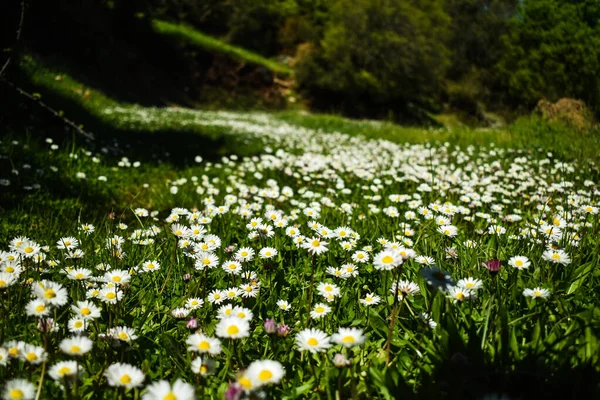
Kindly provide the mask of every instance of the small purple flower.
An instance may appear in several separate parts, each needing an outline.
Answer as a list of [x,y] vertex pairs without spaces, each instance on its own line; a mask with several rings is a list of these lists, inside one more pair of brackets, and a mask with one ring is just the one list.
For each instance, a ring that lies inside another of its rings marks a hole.
[[264,328],[266,333],[269,334],[273,334],[277,332],[277,325],[274,319],[266,319],[264,322]]
[[193,330],[193,329],[197,329],[198,325],[198,324],[197,320],[193,317],[191,317],[188,321],[186,325],[187,328]]
[[491,273],[498,273],[498,272],[501,268],[501,264],[500,260],[494,259],[490,260],[485,263],[481,263],[483,264],[481,265],[488,269]]
[[242,388],[239,384],[234,382],[230,384],[224,396],[225,400],[239,400],[241,397],[243,393],[243,389]]
[[188,273],[189,274],[185,274],[183,277],[184,282],[185,281],[189,281],[191,279],[191,275]]
[[290,331],[290,327],[286,325],[279,325],[277,328],[277,332],[278,336],[282,337],[286,337],[288,335]]

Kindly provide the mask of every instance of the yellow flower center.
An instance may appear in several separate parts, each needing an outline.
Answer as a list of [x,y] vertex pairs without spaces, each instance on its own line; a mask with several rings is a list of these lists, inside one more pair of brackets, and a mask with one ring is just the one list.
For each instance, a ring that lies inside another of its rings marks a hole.
[[273,377],[273,373],[269,370],[265,369],[260,372],[258,378],[261,382],[263,382],[267,381]]
[[312,242],[312,246],[315,247],[319,247],[320,245],[320,241],[316,240],[313,240]]
[[464,293],[460,292],[459,291],[456,295],[456,298],[459,300],[463,300],[465,296]]
[[61,376],[68,374],[71,372],[71,369],[67,367],[62,367],[62,368],[58,370],[58,374]]
[[147,265],[147,268],[150,269],[154,269],[155,267],[155,265],[151,263]]
[[39,313],[43,312],[46,308],[44,305],[38,305],[35,309],[35,311]]
[[473,286],[475,285],[471,282],[469,282],[464,285],[469,288],[475,287]]
[[317,339],[315,338],[309,338],[307,342],[307,346],[308,345],[312,347],[317,346],[319,343]]
[[231,270],[234,270],[238,267],[234,264],[230,264],[229,267]]
[[2,280],[0,280],[0,287],[2,287],[6,285],[6,281]]
[[560,255],[557,253],[553,253],[555,254],[552,254],[551,258],[556,260],[560,260]]
[[29,361],[34,361],[38,359],[38,357],[35,353],[31,352],[26,355],[26,359]]
[[81,314],[85,316],[89,315],[91,314],[91,310],[89,308],[85,307],[81,309]]
[[537,290],[534,292],[535,296],[539,297],[543,295],[542,294],[540,291]]
[[250,379],[246,377],[243,377],[239,379],[238,382],[244,389],[248,390],[252,389],[252,383]]
[[366,297],[365,301],[368,302],[372,302],[373,298],[371,297]]
[[129,339],[129,337],[126,332],[122,332],[120,333],[119,334],[119,339],[125,341]]
[[387,255],[382,258],[382,262],[385,264],[388,264],[393,262],[393,257],[388,255]]
[[81,348],[79,346],[75,345],[73,345],[70,350],[73,353],[79,353],[81,352]]
[[353,343],[355,342],[355,338],[352,336],[345,336],[342,340],[342,342],[348,344]]
[[515,263],[515,265],[519,267],[523,266],[523,264],[524,264],[522,260],[516,260]]
[[127,374],[125,374],[120,378],[120,382],[125,385],[126,384],[130,383],[132,381],[131,377]]
[[106,294],[106,298],[111,299],[111,300],[116,298],[116,294],[113,292],[109,292]]
[[113,276],[112,279],[113,282],[117,283],[121,281],[121,277],[119,276]]
[[325,292],[326,291],[330,292],[334,290],[333,289],[331,286],[326,286],[325,288]]
[[205,341],[201,341],[198,345],[198,348],[202,350],[207,350],[211,347],[208,341],[204,340]]
[[34,248],[32,247],[26,247],[24,250],[25,253],[29,253],[28,254],[33,252],[34,250]]
[[82,279],[86,276],[84,275],[85,274],[79,273],[75,275],[75,278],[78,279]]
[[238,333],[239,333],[239,329],[236,325],[232,325],[227,328],[227,333],[230,335],[234,335]]
[[325,311],[326,310],[322,307],[320,306],[315,309],[315,310],[317,313],[321,313]]
[[218,300],[219,299],[221,298],[221,295],[217,293],[217,294],[214,295],[214,298]]
[[50,299],[56,297],[56,294],[54,290],[52,289],[47,289],[44,293],[44,297],[48,299]]
[[9,266],[5,268],[5,272],[9,273],[13,273],[14,272],[14,268],[10,266]]
[[244,312],[239,312],[237,316],[240,318],[245,318],[246,316]]
[[9,393],[9,398],[11,399],[18,400],[24,398],[24,393],[22,390],[18,389],[11,389]]
[[176,395],[172,392],[170,392],[165,396],[164,396],[163,400],[177,400],[177,399]]

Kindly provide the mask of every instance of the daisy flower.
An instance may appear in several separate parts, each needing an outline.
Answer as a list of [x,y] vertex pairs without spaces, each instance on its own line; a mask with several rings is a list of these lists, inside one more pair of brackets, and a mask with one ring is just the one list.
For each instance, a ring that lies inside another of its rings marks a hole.
[[77,248],[79,245],[79,241],[76,239],[72,237],[64,237],[60,239],[56,242],[58,250],[59,249],[67,249],[69,250]]
[[545,251],[542,255],[542,259],[558,264],[567,265],[571,262],[570,258],[568,254],[562,250],[556,250],[550,249]]
[[109,366],[104,374],[110,386],[117,387],[122,387],[129,389],[141,386],[145,378],[143,372],[135,366],[123,363],[116,363]]
[[223,291],[214,289],[216,290],[211,291],[208,296],[208,300],[209,302],[214,304],[218,304],[226,300],[226,295]]
[[235,275],[239,275],[242,271],[242,266],[240,262],[233,260],[226,262],[222,264],[221,268],[226,272]]
[[456,286],[452,286],[447,289],[447,297],[453,299],[455,303],[464,301],[474,296],[474,292],[472,290],[461,288],[463,287]]
[[47,354],[42,347],[40,347],[28,344],[26,344],[21,348],[20,358],[27,362],[31,364],[39,364],[47,359]]
[[34,292],[37,297],[42,300],[48,304],[59,307],[62,306],[68,302],[68,294],[66,289],[61,285],[55,282],[45,280],[33,283],[32,286]]
[[247,378],[252,382],[253,389],[269,384],[275,384],[279,383],[285,374],[285,371],[282,365],[278,361],[266,360],[258,360],[251,363],[248,367],[244,375]]
[[121,326],[112,328],[107,332],[107,336],[124,342],[128,343],[137,339],[139,337],[135,333],[135,329],[124,326]]
[[27,315],[29,316],[42,317],[46,316],[50,314],[50,307],[43,300],[37,299],[33,299],[26,305],[25,310]]
[[323,352],[327,350],[331,345],[330,340],[326,333],[320,330],[311,328],[300,331],[295,337],[295,341],[300,351],[309,351],[312,353]]
[[220,337],[233,339],[237,339],[249,336],[249,324],[247,320],[240,318],[236,316],[232,316],[221,319],[216,326],[216,335]]
[[397,295],[399,300],[403,300],[406,296],[414,295],[420,292],[420,288],[417,284],[413,282],[400,280],[400,281],[392,283],[392,286],[390,290],[392,293]]
[[268,259],[272,258],[278,254],[277,250],[275,248],[269,247],[264,247],[266,248],[262,248],[259,252],[260,257],[264,259]]
[[93,343],[90,339],[84,336],[75,336],[73,337],[64,339],[60,342],[59,347],[61,351],[68,355],[75,356],[81,356],[87,353],[92,349]]
[[403,262],[402,258],[397,255],[395,251],[385,250],[374,256],[373,265],[376,270],[392,270]]
[[527,297],[538,298],[548,298],[551,294],[549,290],[543,288],[537,287],[533,289],[528,288],[523,291],[523,295]]
[[280,310],[287,311],[288,311],[292,308],[291,307],[288,301],[282,300],[278,300],[277,303],[276,303]]
[[143,271],[148,272],[152,272],[156,271],[160,269],[160,263],[155,260],[151,260],[153,261],[147,261],[142,264],[142,267]]
[[49,369],[48,373],[51,378],[56,381],[60,381],[67,380],[71,379],[82,372],[82,367],[77,365],[79,364],[75,361],[62,361],[55,364]]
[[330,295],[335,297],[340,295],[340,288],[336,285],[328,283],[321,282],[317,287],[317,289],[318,293],[322,296],[326,296]]
[[87,300],[85,301],[79,301],[74,305],[71,306],[72,311],[78,316],[83,319],[95,319],[100,317],[101,313],[101,309],[95,305],[92,301]]
[[508,264],[515,268],[520,270],[528,268],[531,264],[528,258],[524,256],[515,256],[511,258],[510,258],[508,262]]
[[456,226],[450,225],[443,225],[439,227],[438,227],[437,231],[445,236],[450,237],[454,237],[458,234],[458,230]]
[[241,262],[246,262],[250,261],[254,258],[255,252],[252,248],[248,247],[241,247],[235,254],[234,258]]
[[359,250],[361,251],[356,251],[351,257],[354,262],[359,263],[364,263],[368,262],[370,258],[368,253],[365,251]]
[[124,284],[129,282],[131,278],[131,276],[129,272],[125,270],[111,270],[113,271],[106,272],[103,277],[103,279],[105,282],[117,284]]
[[142,400],[191,400],[195,399],[195,394],[193,386],[184,382],[180,379],[178,379],[171,385],[168,381],[164,380],[153,383],[146,388],[146,393],[142,396]]
[[324,316],[331,312],[331,307],[323,303],[319,303],[315,305],[313,309],[310,313],[311,318],[316,319],[322,318]]
[[370,306],[379,304],[381,300],[381,298],[373,293],[370,293],[366,295],[364,299],[360,299],[359,302],[364,305]]
[[214,372],[214,362],[210,359],[203,359],[200,357],[196,357],[191,363],[191,369],[193,373],[198,375],[205,376],[210,373]]
[[357,328],[339,328],[338,332],[331,336],[331,341],[337,344],[340,344],[348,348],[355,346],[361,345],[366,339],[364,335],[362,330]]
[[191,310],[194,310],[199,308],[203,306],[204,302],[202,299],[198,298],[189,298],[186,300],[185,307]]
[[11,286],[15,283],[16,283],[18,279],[18,275],[12,273],[0,272],[0,290],[5,289]]
[[473,290],[477,290],[482,288],[484,283],[480,280],[469,277],[469,278],[462,279],[457,282],[457,286],[466,289]]
[[220,340],[216,338],[212,338],[200,333],[196,333],[191,335],[187,338],[186,343],[188,346],[187,350],[192,352],[207,353],[212,355],[216,355],[221,353],[221,344]]
[[313,238],[307,239],[301,246],[309,251],[310,254],[317,255],[322,254],[328,250],[326,246],[327,246],[328,243],[318,238],[314,237]]
[[31,400],[35,398],[36,389],[34,385],[28,381],[24,379],[13,379],[8,381],[4,383],[3,399],[12,400]]
[[68,320],[68,329],[70,333],[78,334],[82,334],[87,329],[88,325],[88,320],[83,320],[85,319],[75,317]]

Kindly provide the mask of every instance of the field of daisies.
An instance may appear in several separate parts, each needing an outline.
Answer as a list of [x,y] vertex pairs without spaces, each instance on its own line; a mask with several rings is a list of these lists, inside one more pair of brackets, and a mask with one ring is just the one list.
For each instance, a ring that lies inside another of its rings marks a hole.
[[[452,145],[448,143],[405,144],[337,132],[329,133],[275,121],[267,115],[197,112],[186,122],[218,127],[241,146],[222,156],[206,159],[200,156],[170,164],[168,153],[138,162],[134,146],[35,136],[2,138],[0,180],[3,219],[0,246],[0,394],[3,399],[130,399],[159,400],[220,399],[378,399],[411,398],[516,399],[598,394],[600,316],[598,167],[586,159],[560,159],[546,150]],[[182,110],[167,110],[158,115],[137,110],[108,110],[122,118],[159,119]],[[259,152],[238,155],[237,149],[259,143]],[[203,144],[181,143],[201,150]]]

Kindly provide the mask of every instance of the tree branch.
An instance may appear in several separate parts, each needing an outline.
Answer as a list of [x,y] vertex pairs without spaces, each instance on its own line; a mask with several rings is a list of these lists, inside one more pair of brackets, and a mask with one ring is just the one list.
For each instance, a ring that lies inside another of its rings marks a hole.
[[66,124],[73,128],[76,132],[87,138],[91,140],[95,139],[93,133],[86,131],[72,121],[68,119],[62,115],[54,109],[46,104],[37,97],[27,92],[19,87],[13,83],[5,79],[0,77],[0,81],[6,84],[14,89],[20,94],[24,96],[33,101],[43,108],[62,120]]
[[[20,19],[17,31],[16,32],[16,36],[15,43],[13,47],[12,52],[16,51],[14,50],[17,46],[20,39],[24,20],[25,10],[25,0],[21,0],[21,10]],[[8,67],[11,61],[12,55],[13,54],[11,54],[6,61],[2,67],[0,71],[0,76],[1,78],[3,74]]]

